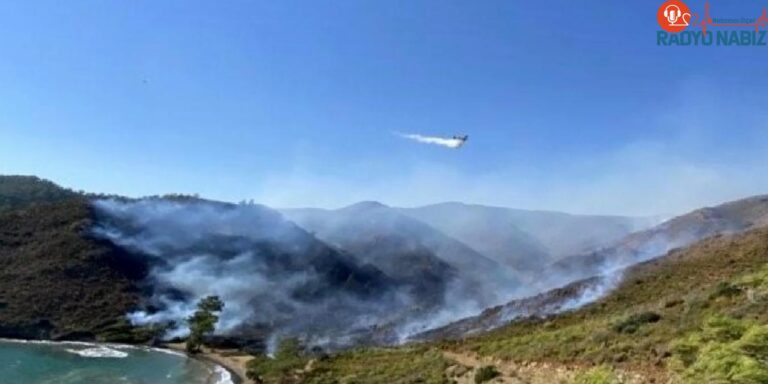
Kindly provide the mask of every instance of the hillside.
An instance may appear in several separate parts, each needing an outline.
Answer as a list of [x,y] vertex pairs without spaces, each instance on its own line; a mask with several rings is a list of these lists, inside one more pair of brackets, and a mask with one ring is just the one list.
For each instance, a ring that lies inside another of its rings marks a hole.
[[[353,350],[312,363],[310,369],[295,373],[302,383],[332,383],[342,377],[348,382],[371,383],[436,383],[469,382],[481,368],[477,361],[501,373],[500,383],[665,383],[669,380],[674,383],[764,383],[768,375],[765,348],[768,338],[768,227],[736,235],[715,236],[686,248],[673,251],[664,257],[643,263],[628,269],[622,282],[606,297],[579,309],[552,316],[525,318],[493,331],[459,341],[425,344],[401,348]],[[258,359],[251,363],[252,375],[259,375],[266,383],[279,382],[286,373],[276,364],[268,365]]]
[[[522,285],[500,264],[434,227],[392,208],[368,201],[339,210],[293,210],[282,213],[256,204],[237,205],[180,196],[135,199],[105,199],[57,191],[54,183],[20,177],[19,186],[31,184],[54,189],[35,198],[19,196],[20,187],[6,188],[11,205],[0,213],[0,337],[146,342],[162,334],[180,336],[182,321],[199,297],[216,293],[227,303],[218,326],[223,342],[243,346],[258,357],[250,364],[250,374],[267,384],[288,383],[474,383],[475,377],[499,375],[498,383],[725,383],[748,384],[768,382],[768,199],[760,196],[697,210],[650,229],[627,235],[613,246],[559,261],[549,272],[562,282],[578,276],[587,277],[553,290],[479,311],[471,309],[493,299],[485,294],[508,295],[496,284]],[[420,341],[395,348],[359,347],[401,340]],[[273,360],[260,355],[265,344],[276,355]],[[506,227],[489,219],[488,230]],[[478,315],[454,321],[467,311]],[[292,337],[302,337],[302,346]]]
[[263,335],[278,328],[285,334],[304,331],[311,325],[317,334],[335,331],[346,333],[354,329],[348,322],[358,317],[357,327],[367,328],[364,318],[373,317],[384,322],[385,317],[405,316],[413,304],[434,305],[432,296],[409,290],[402,282],[394,280],[370,265],[362,265],[352,256],[329,247],[267,207],[219,203],[183,196],[137,200],[89,198],[60,189],[52,183],[32,177],[2,177],[1,201],[12,202],[0,216],[0,337],[91,340],[142,341],[161,335],[165,326],[179,327],[198,297],[219,293],[228,303],[221,329],[236,334]]
[[62,201],[76,196],[76,192],[62,188],[51,181],[45,180],[32,176],[0,175],[0,212],[6,211],[11,209],[24,207],[29,205],[56,202]]
[[414,208],[401,209],[401,212],[430,225],[468,245],[479,252],[503,264],[518,270],[534,270],[568,255],[584,251],[594,250],[613,243],[634,231],[642,229],[652,224],[650,220],[617,216],[573,215],[559,212],[535,211],[459,203],[443,203]]
[[[504,293],[515,289],[519,283],[513,272],[457,240],[420,221],[403,214],[397,209],[374,202],[363,202],[337,210],[305,209],[283,210],[285,216],[320,239],[334,246],[348,251],[362,260],[390,273],[397,278],[409,275],[413,278],[429,282],[439,275],[453,277],[462,284],[462,295],[482,306],[503,299]],[[421,271],[415,276],[414,271]]]
[[663,254],[672,249],[685,246],[707,237],[717,234],[736,233],[768,224],[768,196],[756,196],[711,207],[702,208],[674,218],[649,229],[630,234],[613,245],[596,251],[578,254],[562,259],[546,269],[544,273],[560,278],[565,275],[571,281],[604,273],[611,270],[628,266]]
[[124,314],[138,305],[140,298],[138,283],[147,273],[144,263],[108,243],[90,237],[87,232],[92,223],[92,212],[87,202],[80,198],[57,203],[36,203],[31,207],[0,213],[0,337],[12,337],[54,339],[92,339],[97,337],[124,340],[131,337],[129,328],[125,334]]
[[[341,217],[347,221],[334,232],[347,248],[328,245],[267,207],[251,204],[234,205],[185,196],[154,197],[142,199],[108,198],[70,193],[40,179],[8,177],[6,181],[6,201],[18,201],[0,217],[1,229],[0,336],[73,339],[145,340],[165,332],[171,336],[183,335],[184,320],[200,297],[217,293],[227,304],[218,330],[232,337],[247,336],[247,345],[264,345],[267,335],[311,334],[325,347],[373,342],[391,342],[413,331],[401,327],[428,327],[435,311],[468,307],[471,314],[497,298],[489,298],[505,280],[500,267],[459,242],[390,209],[360,205],[343,210]],[[21,198],[18,191],[30,190],[29,183],[52,188],[51,193]],[[351,219],[361,215],[376,222],[366,227]],[[439,314],[449,321],[468,312]],[[22,304],[40,296],[35,307]]]
[[521,271],[534,269],[550,261],[549,250],[537,239],[517,227],[513,219],[488,207],[472,206],[455,203],[447,203],[418,208],[400,209],[403,213],[425,223],[466,244],[482,254],[507,267]]
[[139,310],[128,315],[138,325],[175,322],[176,326],[171,329],[171,335],[184,335],[183,321],[201,297],[217,294],[226,304],[217,328],[220,333],[235,337],[245,335],[267,337],[271,334],[290,335],[308,334],[323,340],[354,342],[350,335],[365,332],[372,322],[387,322],[407,316],[415,303],[428,302],[399,281],[388,276],[374,266],[360,262],[352,255],[328,246],[268,207],[252,204],[239,205],[196,199],[147,198],[134,201],[98,200],[93,203],[97,214],[94,234],[149,262],[150,270],[146,282],[153,290]]
[[713,208],[703,208],[675,218],[650,229],[631,234],[614,246],[581,256],[567,258],[540,272],[542,276],[537,279],[543,287],[549,284],[559,287],[525,298],[513,300],[506,304],[487,309],[479,314],[415,336],[415,340],[430,340],[453,339],[493,329],[515,318],[529,316],[542,316],[574,308],[593,301],[614,288],[622,278],[621,269],[661,255],[678,246],[683,246],[713,235],[739,232],[768,223],[768,199],[758,196],[723,204]]

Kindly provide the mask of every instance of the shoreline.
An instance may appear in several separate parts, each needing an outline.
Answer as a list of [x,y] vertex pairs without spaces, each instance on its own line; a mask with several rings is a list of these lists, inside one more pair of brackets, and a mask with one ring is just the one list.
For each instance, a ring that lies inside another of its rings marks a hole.
[[[228,371],[234,384],[253,384],[254,382],[246,377],[246,363],[254,357],[233,349],[229,349],[213,350],[204,346],[202,352],[193,355],[186,352],[184,343],[162,343],[159,348],[183,354],[189,358],[198,360],[217,365]],[[222,353],[237,353],[241,354],[229,356]]]
[[[0,342],[19,344],[65,344],[85,346],[103,346],[115,348],[145,348],[162,353],[170,353],[196,360],[219,367],[228,372],[232,383],[237,384],[253,384],[254,382],[248,379],[246,375],[246,363],[254,357],[235,350],[211,350],[207,348],[200,353],[195,355],[187,353],[183,343],[164,343],[157,346],[151,346],[143,344],[132,344],[114,343],[91,341],[80,341],[33,339],[21,339],[0,337]],[[238,355],[226,356],[221,354],[226,352],[237,353],[241,353]]]

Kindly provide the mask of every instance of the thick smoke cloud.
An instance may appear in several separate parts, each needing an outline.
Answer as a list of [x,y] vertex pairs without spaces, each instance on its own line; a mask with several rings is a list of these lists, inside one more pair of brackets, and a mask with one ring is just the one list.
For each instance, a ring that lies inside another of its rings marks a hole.
[[[92,233],[145,258],[151,270],[145,283],[148,296],[143,308],[126,315],[135,325],[176,322],[167,336],[183,336],[187,331],[183,320],[193,312],[197,300],[208,295],[219,295],[226,304],[219,325],[219,332],[265,339],[272,345],[283,336],[299,336],[309,345],[339,347],[363,343],[398,343],[513,299],[533,298],[510,303],[481,325],[481,329],[493,328],[521,316],[549,314],[574,309],[599,299],[619,284],[625,267],[659,256],[704,237],[744,229],[709,211],[674,219],[650,230],[634,233],[615,246],[570,258],[519,279],[465,246],[416,221],[405,218],[384,207],[360,206],[331,221],[322,215],[309,215],[330,226],[312,226],[307,218],[298,221],[325,240],[354,254],[334,248],[267,207],[255,205],[235,205],[192,199],[151,199],[135,200],[100,200],[93,203],[98,217]],[[552,302],[545,293],[541,303],[533,296],[591,276],[602,276],[580,284]],[[421,245],[398,236],[405,233],[419,236]],[[372,235],[376,242],[355,242]]]
[[479,303],[461,279],[451,278],[426,300],[400,279],[394,279],[352,255],[329,247],[273,210],[257,205],[235,205],[193,200],[144,199],[135,201],[100,200],[93,203],[98,217],[93,233],[145,258],[150,266],[150,273],[145,284],[150,294],[144,308],[126,315],[136,325],[176,322],[176,326],[168,333],[168,337],[183,336],[187,331],[184,321],[194,310],[196,301],[208,295],[219,295],[226,304],[218,326],[218,332],[266,338],[272,344],[282,336],[298,336],[311,345],[342,346],[354,343],[393,343],[406,340],[410,335],[477,312],[489,303]]
[[261,206],[238,206],[198,201],[172,201],[157,198],[128,202],[102,200],[94,203],[99,219],[94,233],[145,257],[152,268],[147,283],[152,292],[148,308],[127,315],[136,324],[161,323],[174,320],[179,325],[168,336],[179,336],[187,332],[182,321],[193,312],[196,301],[207,295],[219,295],[226,304],[218,327],[221,332],[241,332],[257,329],[294,335],[310,334],[320,337],[347,330],[360,329],[391,320],[391,316],[411,304],[409,296],[375,269],[357,264],[346,255],[326,247],[307,233],[281,217],[278,213]]

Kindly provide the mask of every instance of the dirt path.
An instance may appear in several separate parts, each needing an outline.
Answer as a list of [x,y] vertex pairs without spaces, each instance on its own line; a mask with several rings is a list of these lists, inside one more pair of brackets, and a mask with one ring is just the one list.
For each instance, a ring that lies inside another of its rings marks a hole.
[[[487,383],[508,384],[568,384],[573,382],[579,370],[577,368],[547,363],[518,363],[486,357],[480,357],[474,354],[466,352],[443,351],[445,358],[456,363],[446,370],[446,374],[458,384],[474,384],[474,378],[479,367],[492,366],[501,374]],[[647,382],[641,375],[619,372],[618,375],[619,383],[630,384],[641,384]]]
[[501,374],[488,383],[509,384],[565,384],[571,382],[576,372],[563,367],[556,367],[546,364],[540,364],[532,363],[524,365],[485,357],[482,358],[466,352],[453,352],[445,351],[444,356],[458,364],[449,367],[446,373],[459,384],[474,384],[474,378],[479,367],[492,366]]
[[[236,350],[216,349],[212,349],[205,347],[200,354],[195,355],[191,357],[209,361],[222,366],[231,372],[234,376],[235,383],[252,384],[252,380],[247,379],[246,373],[247,369],[245,364],[254,357]],[[180,343],[176,344],[170,343],[165,345],[167,348],[185,353],[185,345]]]

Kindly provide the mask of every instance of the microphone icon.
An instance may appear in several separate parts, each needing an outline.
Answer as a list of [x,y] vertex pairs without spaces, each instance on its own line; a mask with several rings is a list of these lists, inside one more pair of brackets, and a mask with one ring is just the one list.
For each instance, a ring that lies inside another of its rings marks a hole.
[[664,11],[664,15],[667,19],[667,20],[670,25],[674,25],[681,14],[681,11],[679,7],[675,5],[670,5],[666,7]]

